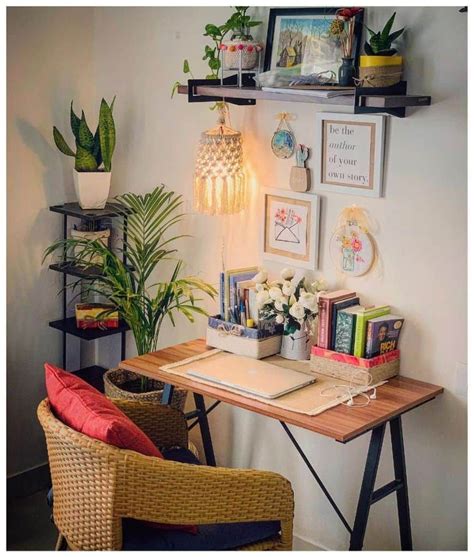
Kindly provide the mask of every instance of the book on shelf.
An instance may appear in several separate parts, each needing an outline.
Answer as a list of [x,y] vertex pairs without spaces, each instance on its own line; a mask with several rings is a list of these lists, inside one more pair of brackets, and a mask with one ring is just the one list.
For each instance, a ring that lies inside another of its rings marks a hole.
[[359,305],[355,305],[342,310],[337,313],[336,324],[336,330],[334,348],[335,351],[346,354],[353,354],[355,328],[356,324],[357,312],[363,309],[363,306]]
[[358,357],[364,357],[365,353],[366,340],[367,324],[368,320],[386,315],[390,313],[390,306],[379,306],[375,307],[371,307],[365,308],[357,312],[355,333],[354,338],[354,349],[353,354]]
[[404,322],[404,318],[390,314],[367,320],[367,334],[365,356],[367,358],[372,358],[393,351],[397,349],[400,333]]
[[298,95],[311,96],[319,98],[332,98],[342,96],[354,95],[355,89],[353,88],[345,89],[334,87],[323,89],[315,89],[310,87],[306,88],[300,87],[267,87],[262,87],[262,91],[277,93],[289,93]]
[[337,324],[337,318],[339,311],[343,310],[352,306],[359,305],[359,297],[355,296],[355,297],[350,298],[333,303],[332,318],[331,324],[332,330],[330,340],[330,344],[329,348],[335,351],[336,328]]
[[319,309],[319,318],[318,339],[317,346],[328,349],[331,343],[332,327],[332,312],[334,303],[351,298],[355,297],[356,293],[354,291],[346,290],[338,290],[321,296],[320,296],[318,305]]

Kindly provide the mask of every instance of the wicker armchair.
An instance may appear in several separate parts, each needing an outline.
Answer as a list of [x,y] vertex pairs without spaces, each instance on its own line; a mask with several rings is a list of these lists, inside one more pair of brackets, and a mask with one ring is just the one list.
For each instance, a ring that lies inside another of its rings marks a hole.
[[[133,451],[119,449],[90,438],[69,428],[53,415],[46,398],[38,406],[38,418],[45,432],[54,494],[54,522],[60,533],[57,548],[64,539],[71,550],[119,550],[122,546],[122,518],[126,517],[169,524],[211,524],[278,520],[281,524],[280,534],[264,541],[241,547],[246,550],[291,550],[294,506],[292,489],[289,481],[274,472],[196,466],[144,456]],[[182,413],[170,407],[147,403],[120,400],[114,402],[160,447],[187,446],[188,436],[186,421]]]

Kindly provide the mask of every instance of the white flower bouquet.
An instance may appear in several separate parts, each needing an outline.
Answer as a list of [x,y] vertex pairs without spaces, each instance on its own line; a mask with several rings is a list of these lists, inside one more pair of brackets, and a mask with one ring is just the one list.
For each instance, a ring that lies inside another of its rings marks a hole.
[[276,323],[284,325],[284,335],[290,335],[302,329],[310,335],[314,333],[314,326],[318,311],[318,303],[320,294],[328,288],[323,278],[309,285],[304,277],[295,283],[295,269],[285,268],[280,272],[281,280],[268,282],[268,273],[264,270],[260,271],[253,279],[256,284],[257,293],[256,298],[261,319],[267,320],[275,319]]

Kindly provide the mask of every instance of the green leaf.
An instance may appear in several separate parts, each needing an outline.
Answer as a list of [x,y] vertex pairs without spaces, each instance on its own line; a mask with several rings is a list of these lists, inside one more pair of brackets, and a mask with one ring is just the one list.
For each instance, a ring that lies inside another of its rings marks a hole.
[[79,130],[80,120],[76,114],[74,113],[73,106],[73,102],[71,99],[70,112],[70,123],[72,131],[76,140],[78,140],[78,136]]
[[250,21],[247,26],[250,27],[254,27],[258,26],[262,24],[262,21]]
[[189,63],[187,59],[185,59],[183,63],[183,73],[188,74],[186,73],[190,73],[190,68]]
[[208,63],[209,67],[213,70],[219,70],[221,63],[220,65],[220,60],[217,58],[211,58]]
[[365,42],[364,49],[366,54],[370,56],[373,56],[374,54],[374,52],[372,48],[368,42]]
[[78,143],[76,144],[77,152],[76,151],[75,169],[79,172],[93,172],[97,170],[97,162],[92,153],[85,149]]
[[70,148],[57,128],[54,125],[53,130],[53,137],[56,145],[61,152],[66,155],[69,156],[75,157],[75,154]]
[[176,81],[172,88],[171,97],[172,99],[174,95],[178,89],[179,86],[181,85],[179,81]]
[[92,152],[94,141],[93,135],[88,126],[86,120],[83,110],[82,113],[78,131],[78,136],[77,140],[81,147],[90,152]]
[[381,34],[383,42],[387,40],[391,30],[396,14],[396,12],[395,11],[392,16],[389,19],[383,29]]
[[115,148],[116,136],[114,120],[111,110],[104,99],[102,99],[100,108],[99,119],[99,133],[100,145],[105,171],[110,172],[111,170],[111,164],[113,153]]
[[390,44],[398,38],[404,32],[405,28],[403,28],[389,35],[387,41]]
[[221,33],[220,29],[215,25],[213,24],[207,24],[205,27],[206,34],[205,32],[204,36],[211,36],[211,37],[215,36],[219,36]]
[[92,153],[96,161],[97,167],[99,167],[102,163],[103,162],[102,157],[100,146],[99,127],[97,127],[93,140],[93,146]]
[[111,104],[110,105],[110,111],[113,112],[113,109],[116,98],[116,96],[115,94]]

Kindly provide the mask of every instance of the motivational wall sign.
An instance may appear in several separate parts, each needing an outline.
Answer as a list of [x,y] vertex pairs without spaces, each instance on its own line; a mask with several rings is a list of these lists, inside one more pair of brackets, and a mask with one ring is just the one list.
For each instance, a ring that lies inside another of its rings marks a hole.
[[317,152],[319,169],[319,186],[323,189],[340,192],[379,197],[381,194],[382,182],[384,130],[384,116],[357,116],[338,114],[318,114]]

